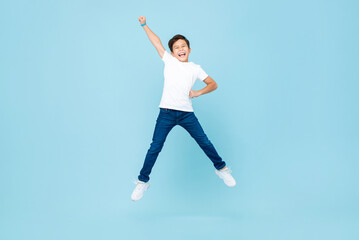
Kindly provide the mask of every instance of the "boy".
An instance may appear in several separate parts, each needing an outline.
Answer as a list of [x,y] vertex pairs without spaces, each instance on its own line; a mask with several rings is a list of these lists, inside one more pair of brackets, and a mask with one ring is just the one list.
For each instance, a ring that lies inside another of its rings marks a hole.
[[[158,36],[153,33],[146,24],[146,20],[144,16],[139,16],[140,25],[144,28],[149,39],[156,49],[165,64],[164,75],[165,79],[162,97],[159,107],[160,111],[157,120],[151,145],[148,151],[142,168],[138,177],[138,181],[135,182],[136,186],[131,196],[132,201],[136,201],[142,198],[144,192],[149,188],[149,176],[160,151],[161,151],[168,134],[174,126],[179,125],[189,132],[212,162],[215,168],[215,172],[224,182],[228,187],[233,187],[237,184],[231,174],[231,170],[225,166],[227,165],[218,154],[210,141],[204,132],[193,110],[190,98],[196,97],[211,92],[217,88],[217,83],[210,77],[206,74],[200,66],[192,62],[188,62],[188,58],[191,51],[189,42],[183,35],[176,35],[170,40],[168,44],[171,51],[171,55],[165,50]],[[206,83],[206,87],[198,91],[190,90],[197,79]]]

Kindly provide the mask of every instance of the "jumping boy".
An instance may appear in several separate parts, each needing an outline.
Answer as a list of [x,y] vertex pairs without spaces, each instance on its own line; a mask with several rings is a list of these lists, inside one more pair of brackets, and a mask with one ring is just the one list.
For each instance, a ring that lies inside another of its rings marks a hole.
[[[160,109],[156,122],[152,142],[145,158],[143,166],[138,177],[138,181],[135,182],[136,186],[131,196],[132,201],[136,201],[142,198],[144,192],[149,188],[149,176],[168,134],[174,126],[179,125],[188,131],[212,162],[215,168],[215,172],[224,182],[228,186],[233,188],[236,184],[235,179],[232,177],[230,169],[226,167],[226,164],[218,154],[213,145],[206,135],[193,111],[191,99],[210,92],[217,88],[217,83],[209,76],[204,71],[200,65],[188,61],[191,50],[189,42],[183,35],[175,35],[168,43],[171,53],[170,55],[163,47],[159,37],[154,34],[146,24],[146,18],[140,15],[139,22],[146,32],[147,36],[158,52],[165,65],[164,72],[164,86],[162,96],[159,107]],[[199,91],[191,90],[196,80],[204,81],[208,85]]]

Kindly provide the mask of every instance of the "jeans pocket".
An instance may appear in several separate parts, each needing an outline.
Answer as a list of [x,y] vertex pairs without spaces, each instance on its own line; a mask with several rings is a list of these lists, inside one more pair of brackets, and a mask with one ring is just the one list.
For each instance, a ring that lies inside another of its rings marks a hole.
[[161,108],[160,107],[160,111],[159,115],[163,117],[164,116],[168,116],[170,112],[171,111]]

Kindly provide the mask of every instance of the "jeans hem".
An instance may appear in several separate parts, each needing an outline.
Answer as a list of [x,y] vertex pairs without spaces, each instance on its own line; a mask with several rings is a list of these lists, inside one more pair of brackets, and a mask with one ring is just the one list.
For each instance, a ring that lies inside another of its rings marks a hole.
[[220,167],[215,169],[219,170],[225,167],[226,165],[227,164],[224,164]]
[[144,181],[146,180],[140,180],[142,179],[138,178],[139,181],[145,182],[145,183],[149,181],[150,180]]

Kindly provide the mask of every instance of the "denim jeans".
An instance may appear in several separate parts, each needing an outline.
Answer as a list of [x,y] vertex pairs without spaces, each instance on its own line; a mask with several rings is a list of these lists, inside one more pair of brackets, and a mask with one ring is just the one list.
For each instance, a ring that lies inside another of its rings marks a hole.
[[218,154],[215,148],[204,132],[197,118],[193,112],[188,112],[164,108],[160,108],[160,111],[156,121],[152,142],[147,152],[143,166],[138,177],[139,180],[145,182],[149,181],[149,176],[160,152],[161,151],[167,136],[174,126],[179,125],[189,132],[189,133],[195,140],[212,162],[215,168],[219,170],[227,165]]

